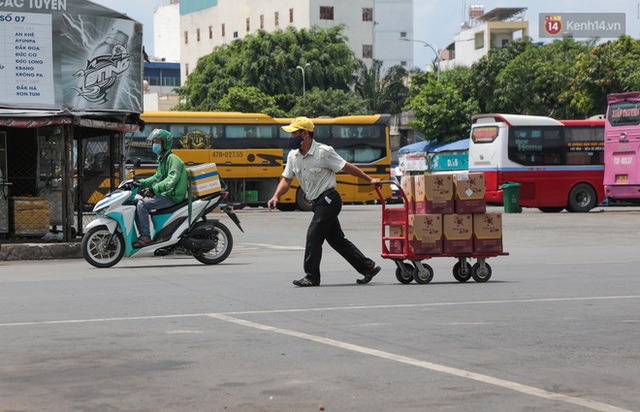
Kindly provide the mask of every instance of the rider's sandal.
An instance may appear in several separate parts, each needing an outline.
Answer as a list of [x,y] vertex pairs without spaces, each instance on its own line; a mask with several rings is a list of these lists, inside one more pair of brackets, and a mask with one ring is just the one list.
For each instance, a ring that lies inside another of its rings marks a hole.
[[152,242],[151,238],[147,237],[140,237],[132,246],[135,248],[140,248],[148,245],[152,243]]

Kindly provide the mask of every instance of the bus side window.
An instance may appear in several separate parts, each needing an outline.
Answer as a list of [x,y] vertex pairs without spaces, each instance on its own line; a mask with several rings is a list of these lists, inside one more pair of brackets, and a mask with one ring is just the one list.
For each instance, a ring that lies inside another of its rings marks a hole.
[[230,125],[225,127],[225,137],[228,139],[236,139],[245,138],[246,136],[246,131],[244,127],[245,126],[235,125]]
[[543,132],[543,137],[542,141],[543,145],[543,154],[542,163],[546,165],[553,165],[562,164],[563,160],[562,161],[563,149],[562,140],[560,130],[556,129],[545,129]]
[[325,140],[330,138],[331,136],[331,126],[325,125],[318,125],[315,127],[314,134],[314,139],[321,140]]
[[254,126],[249,126],[244,128],[245,136],[247,138],[254,138],[258,137]]
[[348,162],[354,162],[354,160],[353,151],[350,149],[346,149],[342,148],[344,149],[336,149],[336,151],[342,158]]
[[382,157],[380,149],[366,147],[364,148],[356,148],[354,151],[354,161],[358,163],[370,163],[375,161]]

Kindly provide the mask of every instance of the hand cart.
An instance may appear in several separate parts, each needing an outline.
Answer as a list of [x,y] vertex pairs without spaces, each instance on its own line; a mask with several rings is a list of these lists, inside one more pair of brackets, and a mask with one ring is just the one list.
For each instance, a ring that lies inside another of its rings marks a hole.
[[[454,265],[452,270],[454,278],[460,282],[466,282],[471,278],[480,283],[488,282],[492,274],[491,266],[486,262],[486,258],[509,255],[507,252],[489,253],[450,254],[446,253],[434,255],[415,254],[410,247],[408,238],[409,228],[408,198],[398,183],[391,181],[382,181],[381,184],[394,184],[398,186],[398,190],[402,197],[402,207],[388,207],[378,185],[375,188],[382,205],[382,259],[392,259],[397,267],[395,272],[397,280],[404,284],[408,284],[415,280],[418,284],[427,284],[433,279],[434,273],[430,265],[421,261],[437,257],[453,257],[458,260]],[[390,226],[402,227],[402,235],[390,236]],[[392,242],[399,246],[392,253],[389,249]],[[477,259],[476,263],[472,265],[468,260]]]

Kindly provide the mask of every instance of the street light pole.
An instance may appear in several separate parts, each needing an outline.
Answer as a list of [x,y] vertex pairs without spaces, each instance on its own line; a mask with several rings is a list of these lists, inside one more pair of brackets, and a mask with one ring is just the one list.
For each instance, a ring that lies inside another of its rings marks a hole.
[[306,106],[305,94],[306,90],[305,75],[305,67],[309,67],[310,65],[310,63],[306,63],[303,68],[301,65],[296,66],[296,68],[301,70],[302,74],[302,81],[303,99],[303,106]]
[[437,66],[437,79],[439,82],[440,78],[440,69],[441,59],[440,55],[433,45],[424,41],[412,39],[404,38],[399,39],[403,41],[408,41],[421,43],[426,47],[428,47],[432,49],[436,56]]

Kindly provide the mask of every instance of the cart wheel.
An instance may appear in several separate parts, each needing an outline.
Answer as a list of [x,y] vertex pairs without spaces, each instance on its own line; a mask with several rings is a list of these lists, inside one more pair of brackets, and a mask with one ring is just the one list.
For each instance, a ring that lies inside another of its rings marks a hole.
[[472,276],[475,281],[481,283],[487,282],[490,278],[492,274],[492,270],[489,264],[485,262],[483,266],[479,261],[473,265],[471,273]]
[[463,283],[468,281],[472,275],[472,267],[470,263],[466,262],[463,267],[459,261],[453,267],[453,275],[456,280]]
[[418,269],[414,267],[413,270],[413,277],[417,284],[428,284],[433,278],[434,274],[433,270],[428,264],[424,263],[422,265],[425,270],[428,273],[424,274],[420,272]]
[[413,272],[414,268],[411,264],[407,263],[404,263],[404,269],[401,270],[400,267],[396,268],[396,277],[399,282],[403,284],[408,284],[412,282],[413,280]]

